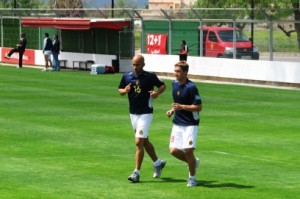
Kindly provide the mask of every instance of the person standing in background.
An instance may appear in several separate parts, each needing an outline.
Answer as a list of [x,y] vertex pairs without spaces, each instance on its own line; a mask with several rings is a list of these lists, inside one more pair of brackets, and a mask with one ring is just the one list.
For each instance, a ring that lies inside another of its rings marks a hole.
[[181,49],[179,55],[179,61],[187,61],[187,57],[189,54],[189,49],[187,45],[185,40],[182,40],[181,43]]
[[60,63],[58,58],[60,50],[60,42],[58,38],[58,36],[56,33],[53,37],[53,46],[52,50],[53,62],[53,69],[57,71],[60,71]]
[[23,55],[25,51],[27,42],[25,33],[21,33],[20,35],[20,39],[18,44],[17,44],[15,48],[11,49],[11,50],[5,57],[6,59],[10,59],[10,57],[13,53],[18,52],[19,54],[19,59],[18,68],[22,68]]
[[43,45],[43,53],[45,61],[45,69],[44,67],[43,71],[47,71],[49,67],[49,64],[52,69],[52,64],[51,57],[53,44],[51,39],[49,38],[49,34],[47,33],[45,33],[45,37]]

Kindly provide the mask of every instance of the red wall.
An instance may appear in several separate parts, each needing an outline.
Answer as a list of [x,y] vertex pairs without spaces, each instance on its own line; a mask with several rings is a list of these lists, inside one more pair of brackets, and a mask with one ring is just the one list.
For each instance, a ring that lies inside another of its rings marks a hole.
[[[3,58],[8,54],[8,52],[12,49],[10,48],[4,48],[3,46],[1,53],[1,58],[2,62],[7,63],[13,63],[18,64],[19,58],[19,54],[17,53],[12,54],[10,58],[10,59]],[[32,65],[36,64],[35,63],[35,52],[34,50],[26,49],[24,54],[23,55],[23,64]]]

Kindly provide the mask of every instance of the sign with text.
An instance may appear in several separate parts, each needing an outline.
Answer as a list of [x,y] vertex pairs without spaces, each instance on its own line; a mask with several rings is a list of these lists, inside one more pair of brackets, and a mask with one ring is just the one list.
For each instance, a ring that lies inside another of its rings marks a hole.
[[[9,52],[12,49],[10,48],[5,48],[3,47],[1,52],[1,58],[2,62],[11,63],[16,63],[16,65],[19,61],[19,53],[13,53],[9,59],[4,58]],[[32,65],[36,64],[35,63],[35,51],[33,50],[26,49],[24,54],[23,55],[23,64]]]
[[147,34],[147,53],[150,54],[165,54],[167,53],[166,49],[167,39],[167,34]]

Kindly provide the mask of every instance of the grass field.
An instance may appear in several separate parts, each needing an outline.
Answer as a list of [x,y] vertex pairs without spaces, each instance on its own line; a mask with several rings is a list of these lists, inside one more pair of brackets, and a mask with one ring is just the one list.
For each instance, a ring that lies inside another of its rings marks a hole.
[[94,198],[106,199],[175,198],[192,199],[196,198],[215,199],[293,199],[300,198],[300,155],[299,151],[300,129],[300,91],[232,85],[197,83],[203,102],[197,149],[195,153],[201,160],[200,168],[197,175],[199,182],[198,187],[186,188],[187,166],[170,155],[168,147],[171,122],[164,114],[171,104],[171,80],[165,80],[168,89],[154,102],[155,112],[150,134],[159,157],[166,160],[167,164],[160,179],[152,179],[152,164],[149,157],[145,156],[141,177],[141,183],[132,184],[126,179],[134,168],[134,158],[135,150],[133,134],[129,121],[127,97],[118,95],[117,88],[122,74],[102,75],[91,75],[87,72],[79,71],[44,72],[30,68],[18,69],[8,66],[0,66],[0,199],[33,198],[65,199]]
[[[298,52],[299,54],[299,49],[297,39],[297,35],[296,33],[292,33],[290,37],[288,37],[280,30],[274,30],[273,33],[273,52]],[[269,46],[270,34],[269,30],[258,30],[254,31],[254,43],[258,48],[260,52],[268,52],[270,51]],[[251,33],[249,31],[245,31],[245,34],[249,37],[251,37]]]

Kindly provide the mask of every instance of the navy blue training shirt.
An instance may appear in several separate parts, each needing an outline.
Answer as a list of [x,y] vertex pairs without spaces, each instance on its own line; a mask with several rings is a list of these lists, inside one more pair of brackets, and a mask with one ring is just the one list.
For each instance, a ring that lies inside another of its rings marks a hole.
[[[172,83],[172,91],[173,99],[174,103],[177,103],[187,105],[193,105],[191,104],[198,105],[202,103],[202,102],[196,86],[193,82],[188,79],[186,83],[182,85],[179,84],[178,80],[174,80]],[[174,116],[173,123],[182,126],[199,125],[199,111],[194,111],[194,112],[183,110],[175,110],[175,114]]]
[[149,91],[154,90],[154,86],[158,88],[164,84],[155,74],[145,71],[144,71],[139,75],[138,76],[133,72],[128,72],[124,74],[121,80],[119,85],[119,89],[123,89],[124,88],[130,83],[131,83],[131,89],[129,93],[128,92],[129,106],[129,112],[132,114],[142,114],[153,113],[152,101],[152,97],[150,97],[150,95]]

